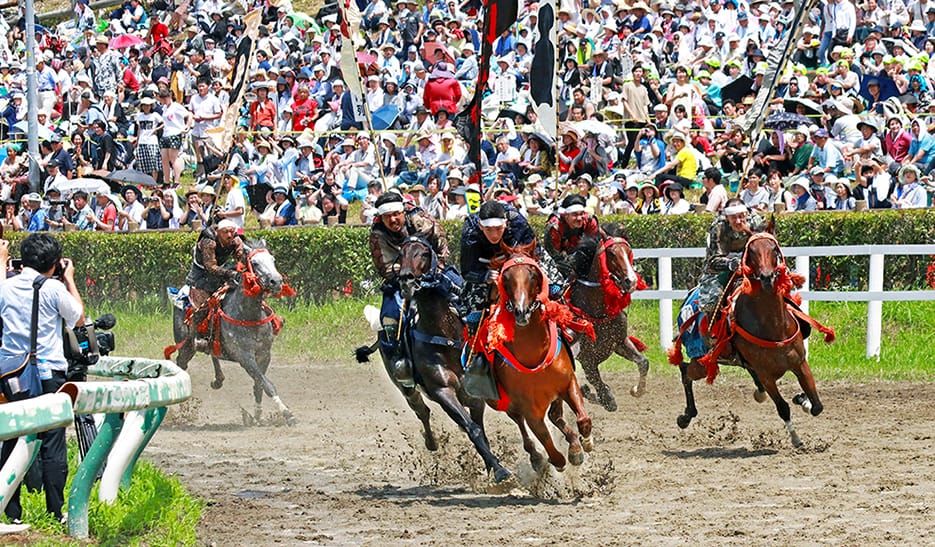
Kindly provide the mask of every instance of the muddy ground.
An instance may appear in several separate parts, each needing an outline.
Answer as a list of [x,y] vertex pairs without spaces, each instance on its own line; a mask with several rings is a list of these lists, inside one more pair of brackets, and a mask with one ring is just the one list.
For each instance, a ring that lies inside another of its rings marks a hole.
[[[381,365],[273,365],[271,376],[299,420],[297,427],[278,426],[269,402],[265,426],[244,427],[241,408],[253,410],[252,391],[245,374],[234,364],[226,364],[228,381],[221,391],[210,390],[210,362],[199,356],[191,366],[195,398],[172,411],[144,456],[180,477],[192,491],[209,501],[198,535],[204,545],[508,545],[575,544],[581,545],[680,544],[935,544],[935,385],[880,383],[819,383],[826,412],[815,418],[793,409],[804,447],[794,450],[771,402],[755,404],[749,379],[739,373],[724,373],[713,386],[696,385],[700,416],[683,432],[674,422],[684,403],[676,375],[651,373],[647,394],[638,400],[626,394],[636,373],[607,374],[621,407],[615,414],[589,404],[595,427],[595,449],[582,466],[537,477],[530,467],[514,424],[501,414],[489,410],[486,423],[493,450],[517,476],[507,487],[493,488],[466,437],[433,405],[433,423],[444,445],[438,453],[424,450],[418,421],[389,382]],[[789,399],[796,391],[790,376],[781,387]]]

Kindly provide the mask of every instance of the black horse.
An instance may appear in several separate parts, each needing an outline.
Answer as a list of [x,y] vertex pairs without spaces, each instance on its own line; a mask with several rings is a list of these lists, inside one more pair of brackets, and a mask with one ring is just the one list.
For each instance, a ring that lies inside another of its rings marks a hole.
[[[429,420],[430,411],[419,389],[435,402],[465,431],[483,460],[488,471],[493,470],[495,481],[500,482],[510,477],[510,473],[492,453],[483,426],[485,401],[468,396],[461,384],[462,371],[461,358],[463,324],[457,313],[452,309],[449,296],[448,278],[437,272],[437,258],[430,244],[422,238],[410,237],[402,246],[400,252],[400,269],[397,277],[405,303],[409,306],[407,317],[412,318],[404,341],[412,358],[417,387],[404,387],[393,381],[423,424],[425,445],[428,450],[437,450],[438,445]],[[384,366],[390,361],[384,357]]]

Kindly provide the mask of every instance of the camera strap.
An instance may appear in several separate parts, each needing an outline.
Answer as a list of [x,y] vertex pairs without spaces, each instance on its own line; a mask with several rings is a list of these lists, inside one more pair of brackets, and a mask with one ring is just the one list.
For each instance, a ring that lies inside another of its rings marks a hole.
[[39,292],[42,286],[47,280],[45,276],[40,274],[33,280],[33,298],[31,314],[30,331],[30,346],[29,361],[33,366],[37,365],[37,349],[38,327],[39,303]]

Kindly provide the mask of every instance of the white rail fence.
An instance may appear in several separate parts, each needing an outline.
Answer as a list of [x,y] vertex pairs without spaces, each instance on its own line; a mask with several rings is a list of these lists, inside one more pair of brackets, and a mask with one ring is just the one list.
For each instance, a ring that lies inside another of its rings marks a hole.
[[[803,301],[802,309],[808,314],[808,301],[849,302],[867,302],[868,306],[866,345],[866,357],[879,359],[880,353],[882,325],[882,303],[896,301],[935,301],[935,290],[883,291],[883,277],[885,256],[926,255],[935,255],[935,245],[853,245],[832,247],[797,247],[783,248],[783,254],[787,257],[795,257],[794,270],[805,277],[806,281],[799,293]],[[672,258],[703,258],[706,251],[702,248],[650,248],[634,250],[635,259],[656,259],[658,263],[658,289],[634,292],[633,298],[640,300],[655,300],[659,302],[660,344],[665,350],[672,346],[674,327],[672,305],[674,300],[682,301],[688,293],[688,289],[672,289]],[[810,257],[869,256],[868,291],[809,291]]]

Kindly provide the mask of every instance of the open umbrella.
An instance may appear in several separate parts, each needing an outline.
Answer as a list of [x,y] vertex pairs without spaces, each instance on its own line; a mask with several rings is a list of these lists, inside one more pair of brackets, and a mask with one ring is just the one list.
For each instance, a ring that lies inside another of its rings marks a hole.
[[906,39],[885,37],[881,40],[886,47],[889,53],[893,54],[893,48],[896,46],[900,46],[909,57],[913,57],[919,53],[919,50],[911,43]]
[[144,40],[135,35],[129,34],[124,34],[113,37],[109,42],[108,47],[112,49],[121,49],[141,44],[145,44]]
[[796,113],[797,111],[798,105],[802,105],[806,111],[806,116],[813,117],[822,115],[822,109],[819,103],[816,102],[809,99],[799,98],[786,98],[783,102],[784,109],[788,112]]
[[110,187],[104,180],[95,178],[77,178],[66,180],[52,185],[50,188],[54,188],[59,190],[63,196],[67,196],[79,191],[84,191],[90,194],[107,193],[111,191]]
[[[528,124],[529,120],[524,113],[518,111],[513,109],[508,108],[500,111],[498,115],[497,114],[497,119],[503,118],[507,118],[516,123]],[[521,117],[521,121],[517,121],[516,117]]]
[[267,183],[259,183],[253,185],[247,186],[246,190],[251,207],[254,210],[261,213],[266,209],[268,203],[267,198],[268,194],[273,190],[272,186]]
[[377,61],[377,59],[374,55],[367,52],[357,52],[356,56],[358,64],[366,65],[375,64]]
[[104,178],[111,181],[118,182],[126,185],[130,185],[155,187],[157,184],[156,180],[148,174],[132,169],[125,169],[112,172]]
[[387,104],[377,109],[371,113],[373,130],[380,131],[388,129],[394,124],[399,115],[400,111],[396,105],[392,104]]
[[[52,137],[53,133],[51,130],[44,126],[39,125],[36,129],[37,135],[40,140],[48,140]],[[24,133],[28,134],[31,130],[28,125],[28,121],[26,120],[15,123],[13,127]]]
[[785,130],[803,125],[809,125],[813,122],[807,117],[793,112],[776,112],[769,115],[764,122],[763,128],[777,130]]
[[581,134],[591,133],[597,135],[604,135],[609,137],[612,139],[616,139],[616,130],[608,124],[592,119],[587,119],[574,124]]
[[721,91],[721,96],[722,100],[731,100],[736,103],[741,102],[744,97],[751,93],[754,82],[750,77],[743,75],[735,80],[725,85]]
[[318,25],[311,16],[303,12],[294,12],[287,15],[286,17],[292,20],[293,24],[297,27],[304,30],[310,27],[317,30]]
[[879,98],[875,101],[881,103],[891,97],[895,97],[900,95],[898,88],[894,81],[887,76],[881,75],[873,77],[864,77],[861,84],[860,96],[867,100],[871,105],[875,102],[868,90],[868,86],[870,82],[875,80],[879,85]]

